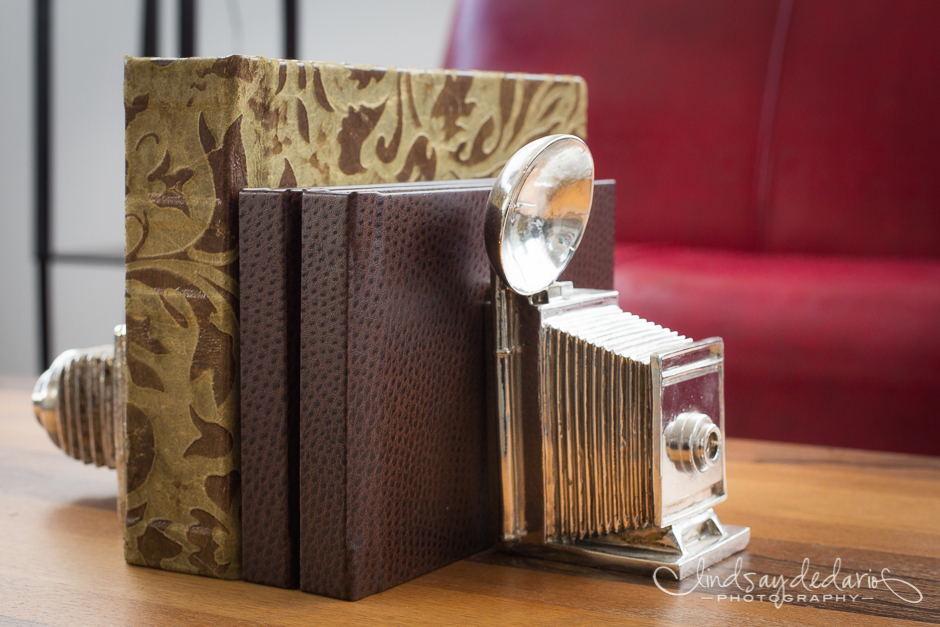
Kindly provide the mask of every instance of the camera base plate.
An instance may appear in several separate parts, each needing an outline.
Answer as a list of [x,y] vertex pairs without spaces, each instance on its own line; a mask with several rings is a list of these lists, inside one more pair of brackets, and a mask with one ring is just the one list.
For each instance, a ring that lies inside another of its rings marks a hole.
[[745,549],[750,539],[750,527],[724,526],[720,524],[713,510],[709,509],[705,512],[674,524],[666,528],[655,528],[597,537],[571,542],[548,541],[543,543],[527,541],[504,542],[501,548],[512,553],[616,571],[662,577],[669,571],[674,579],[683,579]]

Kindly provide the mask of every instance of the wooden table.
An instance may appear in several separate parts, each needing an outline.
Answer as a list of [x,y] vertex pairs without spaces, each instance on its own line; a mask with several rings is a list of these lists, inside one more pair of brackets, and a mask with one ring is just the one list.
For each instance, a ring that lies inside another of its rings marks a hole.
[[[33,418],[27,389],[10,389],[9,380],[0,392],[0,625],[233,625],[416,624],[629,625],[889,625],[940,622],[940,461],[934,458],[733,440],[728,443],[730,498],[716,510],[724,523],[751,526],[752,539],[747,552],[709,571],[712,580],[661,584],[677,597],[660,590],[650,579],[483,553],[354,604],[246,583],[221,581],[126,565],[123,560],[121,528],[115,512],[115,472],[85,466],[56,450]],[[767,599],[773,590],[755,589],[750,600],[732,581],[737,563],[739,584],[746,589],[748,574],[758,585],[761,574],[797,577],[804,559],[810,559],[807,587],[814,571],[822,582],[840,558],[840,586],[849,574],[862,577],[863,590],[817,590],[816,600],[804,588],[786,590],[794,598],[778,607]],[[880,584],[876,590],[864,588],[869,572],[879,576],[883,568],[910,585],[892,581],[892,587],[909,599],[917,597],[910,584],[924,596],[918,604],[904,601]],[[822,595],[861,595],[856,601],[826,598]]]

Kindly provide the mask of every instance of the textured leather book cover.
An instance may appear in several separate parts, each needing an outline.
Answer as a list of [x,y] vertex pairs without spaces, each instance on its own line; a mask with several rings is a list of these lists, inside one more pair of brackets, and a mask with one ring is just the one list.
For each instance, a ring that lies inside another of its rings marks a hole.
[[[496,495],[489,478],[484,307],[491,275],[483,240],[484,207],[492,181],[475,188],[394,190],[305,190],[302,212],[300,420],[300,588],[306,591],[355,601],[490,547],[497,540]],[[562,277],[583,287],[612,288],[614,189],[612,182],[598,182],[591,222],[575,260]]]
[[298,523],[298,461],[299,345],[300,320],[299,311],[301,191],[264,191],[242,194],[239,209],[240,246],[241,424],[242,510],[242,578],[250,582],[285,588],[297,588],[299,573],[297,545]]
[[241,576],[239,360],[238,193],[243,188],[357,184],[492,176],[515,151],[534,138],[558,132],[586,136],[586,85],[578,77],[420,70],[272,60],[258,57],[232,57],[221,59],[127,59],[125,63],[126,246],[126,305],[128,381],[127,418],[127,515],[125,529],[125,557],[130,563],[224,578]]
[[[241,191],[239,208],[241,309],[240,314],[241,350],[242,573],[242,579],[256,583],[287,588],[298,588],[298,492],[299,348],[301,190],[248,190]],[[397,190],[439,187],[455,188],[469,185],[479,189],[493,185],[493,179],[466,181],[426,182],[395,185]],[[389,185],[375,185],[358,189],[385,188]]]

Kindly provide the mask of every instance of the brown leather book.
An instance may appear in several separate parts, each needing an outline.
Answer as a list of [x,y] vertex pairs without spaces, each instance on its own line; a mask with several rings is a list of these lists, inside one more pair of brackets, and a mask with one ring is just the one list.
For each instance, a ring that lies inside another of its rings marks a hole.
[[242,194],[239,205],[241,302],[240,307],[241,351],[241,404],[242,518],[242,576],[246,581],[285,588],[297,588],[299,574],[297,544],[298,530],[298,472],[299,335],[300,225],[301,191],[261,190]]
[[[239,227],[243,234],[240,259],[240,283],[245,292],[239,309],[242,341],[241,378],[241,456],[243,471],[242,500],[242,577],[249,582],[285,588],[298,588],[298,450],[300,261],[301,189],[277,190],[243,190],[239,204]],[[420,189],[436,183],[418,182],[396,185],[396,189]],[[481,186],[478,180],[447,182],[448,187]],[[346,210],[344,196],[339,199]],[[371,187],[387,188],[388,184]]]
[[[282,586],[295,575],[284,555],[298,555],[301,590],[355,601],[490,547],[496,539],[498,487],[490,469],[483,306],[488,294],[490,272],[483,241],[483,209],[492,180],[386,186],[308,189],[303,191],[299,290],[296,296],[300,316],[297,377],[299,454],[296,469],[289,453],[265,449],[263,442],[283,447],[292,437],[255,439],[255,434],[284,433],[296,418],[283,414],[294,406],[282,400],[264,406],[247,403],[245,386],[290,391],[295,384],[264,380],[283,375],[271,357],[249,355],[250,351],[275,351],[292,337],[289,330],[277,328],[287,318],[255,312],[271,341],[242,344],[243,432],[243,558],[245,579]],[[592,218],[578,253],[562,278],[583,287],[611,289],[613,280],[614,184],[597,182]],[[245,254],[270,258],[282,237],[263,236],[268,245],[250,254],[242,247],[242,335],[252,335],[249,289],[273,294],[292,279],[273,278],[251,281],[245,270],[256,263]],[[299,479],[299,535],[269,533],[254,510],[281,511],[293,472]],[[241,197],[243,242],[251,203],[259,213],[284,214],[261,206],[283,196],[269,190],[245,190]],[[273,218],[261,224],[264,230],[292,228],[293,222]],[[247,364],[266,364],[259,373]]]

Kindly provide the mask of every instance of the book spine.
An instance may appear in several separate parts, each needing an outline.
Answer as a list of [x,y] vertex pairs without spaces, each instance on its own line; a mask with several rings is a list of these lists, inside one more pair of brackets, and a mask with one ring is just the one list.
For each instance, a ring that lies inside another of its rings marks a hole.
[[302,246],[300,340],[301,359],[300,380],[300,509],[300,588],[305,591],[337,598],[348,598],[347,588],[350,578],[347,525],[349,520],[347,467],[348,287],[348,261],[347,202],[351,196],[326,193],[304,192],[302,204]]
[[357,193],[351,195],[348,213],[348,230],[347,363],[347,428],[346,451],[348,458],[347,481],[347,532],[349,549],[346,555],[348,575],[344,599],[357,600],[383,590],[386,578],[385,537],[386,516],[392,516],[393,507],[386,500],[386,477],[383,471],[389,451],[386,420],[386,399],[395,392],[388,389],[384,375],[387,345],[397,339],[388,336],[386,318],[393,314],[388,309],[385,275],[385,196],[379,193]]
[[237,201],[240,188],[262,184],[264,134],[259,132],[248,102],[268,83],[270,61],[233,57],[226,59],[157,60],[129,59],[125,63],[126,159],[126,307],[128,379],[126,433],[127,463],[127,511],[125,531],[125,559],[130,563],[222,578],[240,578],[240,486],[239,442]]
[[296,588],[298,584],[298,475],[299,431],[300,235],[301,231],[300,192],[290,191],[242,191],[239,210],[240,250],[241,419],[242,509],[242,576],[246,581],[285,588]]

